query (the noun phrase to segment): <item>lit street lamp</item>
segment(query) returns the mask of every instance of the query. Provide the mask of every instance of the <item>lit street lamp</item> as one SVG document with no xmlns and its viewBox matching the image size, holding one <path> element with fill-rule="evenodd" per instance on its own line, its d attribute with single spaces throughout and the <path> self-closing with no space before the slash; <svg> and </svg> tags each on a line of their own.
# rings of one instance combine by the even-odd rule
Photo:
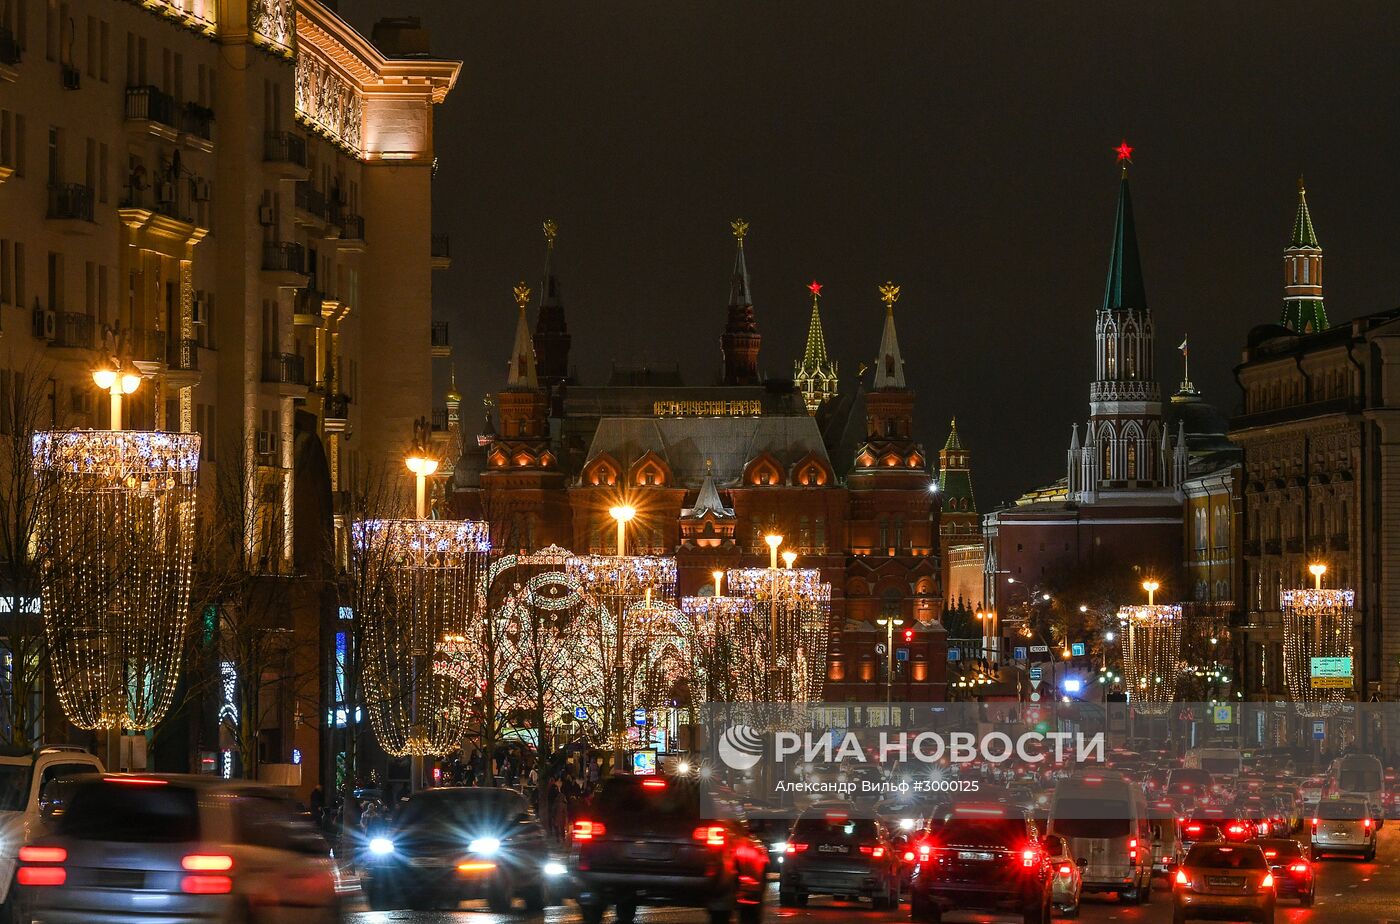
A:
<svg viewBox="0 0 1400 924">
<path fill-rule="evenodd" d="M 610 515 L 617 523 L 617 555 L 621 557 L 626 555 L 626 532 L 627 524 L 636 516 L 636 509 L 629 505 L 612 506 L 609 511 Z"/>
<path fill-rule="evenodd" d="M 1320 562 L 1309 564 L 1308 570 L 1313 575 L 1315 583 L 1315 590 L 1322 590 L 1322 579 L 1328 569 L 1327 564 Z"/>
<path fill-rule="evenodd" d="M 891 702 L 892 681 L 894 657 L 893 646 L 893 636 L 894 628 L 904 624 L 904 620 L 900 618 L 882 618 L 877 619 L 877 624 L 886 627 L 887 640 L 885 647 L 886 663 L 887 661 L 886 703 Z"/>
<path fill-rule="evenodd" d="M 111 402 L 110 431 L 122 431 L 122 417 L 123 395 L 134 393 L 140 386 L 142 376 L 133 370 L 122 371 L 120 361 L 114 358 L 111 365 L 96 369 L 92 374 L 93 380 L 98 387 L 109 392 Z"/>
<path fill-rule="evenodd" d="M 436 472 L 439 464 L 438 460 L 414 454 L 405 459 L 407 467 L 416 477 L 416 515 L 418 519 L 427 519 L 426 484 L 426 479 Z"/>
<path fill-rule="evenodd" d="M 1159 582 L 1150 579 L 1143 582 L 1141 586 L 1148 593 L 1148 606 L 1154 606 L 1154 594 L 1160 587 Z"/>
<path fill-rule="evenodd" d="M 776 534 L 769 534 L 765 536 L 765 542 L 768 546 L 770 550 L 770 568 L 776 570 L 778 566 L 778 550 L 783 541 L 783 536 Z"/>
<path fill-rule="evenodd" d="M 711 572 L 714 583 L 714 597 L 718 598 L 722 596 L 722 582 L 724 575 L 723 570 L 715 570 Z"/>
<path fill-rule="evenodd" d="M 782 558 L 787 569 L 791 569 L 797 557 L 797 553 L 790 550 L 782 553 Z"/>
</svg>

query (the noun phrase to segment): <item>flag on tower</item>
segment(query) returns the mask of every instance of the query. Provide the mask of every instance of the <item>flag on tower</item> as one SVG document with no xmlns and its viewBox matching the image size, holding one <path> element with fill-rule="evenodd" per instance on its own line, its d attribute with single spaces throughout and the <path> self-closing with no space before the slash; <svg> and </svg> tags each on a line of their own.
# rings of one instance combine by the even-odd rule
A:
<svg viewBox="0 0 1400 924">
<path fill-rule="evenodd" d="M 1181 343 L 1178 348 L 1184 355 L 1188 354 L 1188 343 L 1189 335 L 1185 335 Z"/>
</svg>

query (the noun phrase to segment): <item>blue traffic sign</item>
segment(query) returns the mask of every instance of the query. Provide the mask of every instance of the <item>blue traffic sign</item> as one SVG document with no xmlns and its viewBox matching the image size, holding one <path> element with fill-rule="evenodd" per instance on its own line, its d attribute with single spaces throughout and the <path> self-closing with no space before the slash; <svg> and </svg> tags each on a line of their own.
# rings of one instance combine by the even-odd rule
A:
<svg viewBox="0 0 1400 924">
<path fill-rule="evenodd" d="M 588 710 L 583 706 L 576 706 L 573 711 L 574 718 L 579 721 L 584 721 L 588 720 L 589 716 Z"/>
<path fill-rule="evenodd" d="M 1028 649 L 1024 646 L 1019 646 L 1014 648 L 1014 660 L 1027 660 L 1028 654 Z"/>
<path fill-rule="evenodd" d="M 1029 671 L 1029 679 L 1034 682 L 1039 682 L 1042 678 L 1042 668 L 1038 667 L 1032 667 Z"/>
<path fill-rule="evenodd" d="M 896 661 L 909 661 L 909 649 L 905 648 L 897 648 L 895 652 L 896 657 L 895 658 Z"/>
<path fill-rule="evenodd" d="M 1071 644 L 1071 653 L 1073 657 L 1083 657 L 1086 653 L 1086 647 L 1084 642 L 1075 642 Z"/>
<path fill-rule="evenodd" d="M 947 654 L 947 660 L 951 662 L 960 660 L 960 649 L 956 648 L 949 648 Z"/>
<path fill-rule="evenodd" d="M 1326 733 L 1326 724 L 1325 720 L 1321 720 L 1312 722 L 1312 734 L 1313 740 L 1321 741 L 1325 739 Z"/>
<path fill-rule="evenodd" d="M 647 710 L 644 708 L 635 708 L 633 714 L 633 723 L 637 726 L 645 726 L 647 723 Z"/>
</svg>

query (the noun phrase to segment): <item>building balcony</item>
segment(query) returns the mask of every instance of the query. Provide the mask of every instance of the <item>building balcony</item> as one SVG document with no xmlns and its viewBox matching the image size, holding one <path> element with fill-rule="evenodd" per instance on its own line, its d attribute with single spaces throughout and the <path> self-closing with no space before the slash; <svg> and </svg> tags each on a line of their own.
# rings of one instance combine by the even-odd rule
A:
<svg viewBox="0 0 1400 924">
<path fill-rule="evenodd" d="M 1245 540 L 1242 544 L 1242 554 L 1246 556 L 1256 556 L 1260 554 L 1261 548 L 1261 544 L 1259 540 Z"/>
<path fill-rule="evenodd" d="M 340 228 L 340 241 L 347 243 L 356 243 L 363 244 L 364 238 L 364 217 L 350 212 L 339 206 L 335 211 L 334 223 Z"/>
<path fill-rule="evenodd" d="M 1139 380 L 1091 382 L 1090 402 L 1111 402 L 1116 401 L 1139 402 L 1151 402 L 1160 401 L 1160 386 L 1155 382 Z"/>
<path fill-rule="evenodd" d="M 435 269 L 446 269 L 451 265 L 450 251 L 450 236 L 446 234 L 432 234 L 430 244 L 431 267 Z"/>
<path fill-rule="evenodd" d="M 1301 554 L 1304 550 L 1304 540 L 1300 537 L 1291 537 L 1286 540 L 1285 545 L 1287 552 L 1294 554 Z"/>
<path fill-rule="evenodd" d="M 325 195 L 308 182 L 304 181 L 296 183 L 294 197 L 294 219 L 299 225 L 323 231 L 329 223 L 329 209 Z"/>
<path fill-rule="evenodd" d="M 157 87 L 151 85 L 127 86 L 125 93 L 125 119 L 129 127 L 141 134 L 149 134 L 172 143 L 179 142 L 181 128 L 174 98 Z"/>
<path fill-rule="evenodd" d="M 61 230 L 65 233 L 78 234 L 90 234 L 95 230 L 94 215 L 94 195 L 92 187 L 79 184 L 58 183 L 49 185 L 47 219 L 63 223 Z"/>
<path fill-rule="evenodd" d="M 298 326 L 304 326 L 318 328 L 323 325 L 323 308 L 325 300 L 324 294 L 315 288 L 315 282 L 313 278 L 308 286 L 297 291 L 294 303 L 294 323 Z"/>
<path fill-rule="evenodd" d="M 451 349 L 449 331 L 449 322 L 436 322 L 432 322 L 431 336 L 431 355 L 436 358 L 447 358 L 451 356 Z"/>
<path fill-rule="evenodd" d="M 279 393 L 303 396 L 307 393 L 304 358 L 300 354 L 290 353 L 271 352 L 263 354 L 262 373 L 262 382 L 281 386 Z"/>
<path fill-rule="evenodd" d="M 213 151 L 213 134 L 214 111 L 210 108 L 188 101 L 180 112 L 180 126 L 183 133 L 182 141 L 193 146 L 208 151 Z"/>
<path fill-rule="evenodd" d="M 1272 539 L 1264 540 L 1263 547 L 1263 553 L 1270 555 L 1278 555 L 1282 553 L 1282 539 Z"/>
<path fill-rule="evenodd" d="M 128 328 L 121 333 L 122 345 L 129 353 L 132 360 L 143 372 L 154 373 L 167 364 L 168 358 L 167 346 L 168 336 L 167 331 L 145 328 Z"/>
<path fill-rule="evenodd" d="M 199 380 L 198 341 L 194 339 L 180 338 L 171 338 L 167 359 L 167 383 L 174 387 L 191 387 L 197 384 Z"/>
<path fill-rule="evenodd" d="M 84 312 L 57 312 L 53 339 L 50 345 L 56 348 L 67 348 L 86 351 L 96 348 L 95 323 L 93 317 Z"/>
<path fill-rule="evenodd" d="M 305 180 L 309 174 L 305 138 L 290 132 L 270 132 L 265 135 L 264 148 L 264 165 L 271 172 L 284 179 Z"/>
<path fill-rule="evenodd" d="M 118 209 L 145 212 L 151 215 L 159 215 L 187 226 L 186 237 L 193 236 L 198 226 L 194 217 L 193 201 L 188 192 L 189 184 L 182 181 L 177 183 L 165 181 L 154 184 L 152 189 L 129 189 Z M 123 216 L 124 220 L 136 216 Z"/>
<path fill-rule="evenodd" d="M 0 68 L 12 68 L 20 63 L 22 55 L 19 44 L 12 30 L 4 26 L 0 26 Z M 13 81 L 16 77 L 7 75 L 5 78 Z"/>
<path fill-rule="evenodd" d="M 1342 533 L 1330 537 L 1328 545 L 1330 550 L 1335 551 L 1349 551 L 1350 543 L 1348 534 Z"/>
<path fill-rule="evenodd" d="M 308 284 L 309 280 L 306 270 L 306 258 L 304 246 L 296 242 L 268 241 L 263 244 L 262 270 L 275 276 L 278 286 L 293 288 L 303 288 Z"/>
</svg>

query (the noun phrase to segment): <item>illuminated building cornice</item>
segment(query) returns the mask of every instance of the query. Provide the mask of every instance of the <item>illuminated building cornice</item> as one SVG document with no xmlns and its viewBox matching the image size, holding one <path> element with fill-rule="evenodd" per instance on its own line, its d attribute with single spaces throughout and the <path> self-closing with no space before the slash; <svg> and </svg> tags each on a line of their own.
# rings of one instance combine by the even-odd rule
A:
<svg viewBox="0 0 1400 924">
<path fill-rule="evenodd" d="M 249 0 L 248 13 L 248 28 L 250 40 L 272 53 L 290 59 L 295 54 L 296 0 Z"/>
<path fill-rule="evenodd" d="M 136 4 L 186 28 L 206 36 L 213 37 L 218 33 L 217 0 L 157 0 L 133 0 Z"/>
<path fill-rule="evenodd" d="M 425 109 L 444 100 L 459 76 L 462 62 L 416 58 L 403 59 L 389 58 L 317 0 L 302 0 L 296 6 L 296 116 L 304 125 L 362 159 L 431 163 L 431 121 Z"/>
</svg>

